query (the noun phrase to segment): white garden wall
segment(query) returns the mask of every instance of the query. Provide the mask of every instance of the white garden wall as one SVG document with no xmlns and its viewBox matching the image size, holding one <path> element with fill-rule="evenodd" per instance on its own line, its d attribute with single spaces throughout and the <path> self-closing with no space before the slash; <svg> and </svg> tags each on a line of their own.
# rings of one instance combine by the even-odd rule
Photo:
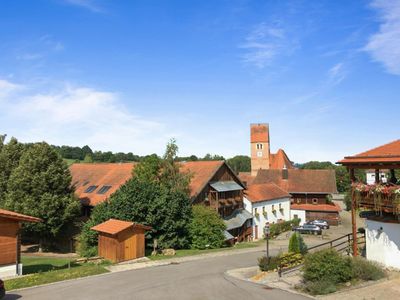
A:
<svg viewBox="0 0 400 300">
<path fill-rule="evenodd" d="M 367 259 L 375 261 L 380 263 L 388 267 L 392 267 L 400 269 L 400 224 L 391 223 L 387 223 L 370 220 L 366 220 L 366 255 Z"/>
</svg>

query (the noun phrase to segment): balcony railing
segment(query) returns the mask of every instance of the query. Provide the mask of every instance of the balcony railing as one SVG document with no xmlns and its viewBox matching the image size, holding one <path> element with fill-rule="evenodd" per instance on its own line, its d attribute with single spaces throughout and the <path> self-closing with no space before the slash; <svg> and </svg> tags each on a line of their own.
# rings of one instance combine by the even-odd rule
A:
<svg viewBox="0 0 400 300">
<path fill-rule="evenodd" d="M 361 183 L 357 183 L 352 185 L 352 195 L 358 207 L 373 210 L 377 212 L 382 212 L 393 213 L 397 215 L 400 214 L 400 185 L 386 184 L 382 184 L 368 185 Z"/>
</svg>

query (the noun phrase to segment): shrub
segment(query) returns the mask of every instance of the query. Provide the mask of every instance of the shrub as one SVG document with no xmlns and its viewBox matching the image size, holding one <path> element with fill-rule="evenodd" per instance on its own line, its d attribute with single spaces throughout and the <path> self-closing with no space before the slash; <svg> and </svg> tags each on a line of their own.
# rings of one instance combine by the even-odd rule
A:
<svg viewBox="0 0 400 300">
<path fill-rule="evenodd" d="M 351 259 L 343 256 L 333 249 L 326 249 L 310 254 L 306 255 L 305 259 L 304 268 L 304 278 L 306 282 L 308 281 L 317 282 L 315 281 L 326 280 L 331 281 L 333 284 L 346 282 L 350 280 L 353 276 Z"/>
<path fill-rule="evenodd" d="M 346 208 L 345 209 L 346 211 L 350 211 L 352 206 L 351 192 L 350 194 L 350 192 L 346 192 L 344 198 L 344 203 Z"/>
<path fill-rule="evenodd" d="M 266 256 L 263 256 L 258 258 L 258 265 L 261 271 L 266 272 L 266 271 L 275 270 L 278 268 L 280 258 L 276 256 L 272 257 L 269 258 L 269 262 Z"/>
<path fill-rule="evenodd" d="M 292 229 L 292 227 L 298 226 L 301 220 L 302 219 L 296 218 L 295 219 L 288 221 L 281 222 L 270 225 L 270 236 L 273 237 L 277 236 L 278 235 L 283 232 L 288 231 Z"/>
<path fill-rule="evenodd" d="M 296 253 L 290 252 L 288 253 L 284 253 L 279 256 L 279 262 L 281 266 L 286 267 L 291 267 L 296 266 L 300 264 L 304 261 L 304 257 L 300 253 Z"/>
<path fill-rule="evenodd" d="M 310 281 L 306 283 L 305 288 L 310 294 L 315 295 L 325 295 L 331 293 L 336 292 L 337 289 L 335 284 L 329 280 L 322 280 L 318 281 Z"/>
<path fill-rule="evenodd" d="M 300 253 L 299 238 L 298 239 L 299 234 L 295 232 L 295 233 L 292 234 L 289 241 L 288 251 L 294 253 Z"/>
<path fill-rule="evenodd" d="M 353 277 L 359 279 L 367 281 L 368 280 L 378 280 L 384 277 L 385 277 L 385 273 L 383 269 L 377 264 L 373 262 L 367 260 L 361 257 L 355 257 L 352 261 Z"/>
<path fill-rule="evenodd" d="M 197 249 L 214 248 L 218 248 L 222 246 L 225 238 L 223 232 L 226 228 L 226 226 L 216 211 L 208 207 L 200 205 L 195 205 L 192 209 L 192 214 L 193 216 L 190 224 L 189 225 L 189 231 L 191 242 L 191 247 Z"/>
</svg>

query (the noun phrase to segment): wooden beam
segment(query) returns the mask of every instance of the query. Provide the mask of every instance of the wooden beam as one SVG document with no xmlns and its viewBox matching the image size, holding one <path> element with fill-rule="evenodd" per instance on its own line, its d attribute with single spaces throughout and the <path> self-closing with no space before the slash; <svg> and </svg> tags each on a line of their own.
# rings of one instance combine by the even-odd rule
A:
<svg viewBox="0 0 400 300">
<path fill-rule="evenodd" d="M 380 183 L 380 171 L 379 169 L 375 169 L 375 183 L 378 184 Z"/>
<path fill-rule="evenodd" d="M 352 244 L 353 252 L 353 257 L 358 256 L 358 250 L 357 233 L 356 214 L 357 205 L 356 204 L 355 194 L 353 190 L 351 188 L 351 195 L 352 199 L 351 212 L 352 225 L 353 245 Z M 352 183 L 356 182 L 355 181 L 354 171 L 354 169 L 350 169 L 351 179 L 352 177 Z"/>
</svg>

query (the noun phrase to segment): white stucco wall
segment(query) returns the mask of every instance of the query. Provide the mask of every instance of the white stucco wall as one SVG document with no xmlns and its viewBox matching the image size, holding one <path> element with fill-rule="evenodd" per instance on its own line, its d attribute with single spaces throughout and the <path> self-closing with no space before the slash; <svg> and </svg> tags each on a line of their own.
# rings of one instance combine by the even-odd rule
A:
<svg viewBox="0 0 400 300">
<path fill-rule="evenodd" d="M 277 222 L 280 219 L 287 221 L 291 219 L 290 204 L 290 198 L 284 198 L 254 203 L 250 202 L 248 199 L 244 198 L 244 208 L 253 215 L 253 236 L 255 239 L 256 235 L 259 239 L 263 237 L 263 229 L 266 223 L 272 224 Z M 277 212 L 273 213 L 273 206 L 276 211 Z M 258 214 L 258 218 L 255 215 L 256 210 Z M 279 208 L 279 204 L 282 209 L 282 212 Z M 264 210 L 266 213 L 266 217 L 263 213 Z M 257 225 L 257 235 L 255 231 Z"/>
<path fill-rule="evenodd" d="M 304 210 L 293 210 L 292 208 L 291 213 L 291 217 L 289 218 L 294 219 L 294 215 L 298 215 L 296 216 L 301 219 L 300 224 L 301 225 L 303 225 L 306 221 L 306 211 Z"/>
<path fill-rule="evenodd" d="M 400 268 L 400 224 L 396 224 L 379 222 L 370 220 L 366 220 L 365 224 L 366 228 L 366 255 L 367 259 L 376 261 L 384 265 L 389 267 Z"/>
</svg>

